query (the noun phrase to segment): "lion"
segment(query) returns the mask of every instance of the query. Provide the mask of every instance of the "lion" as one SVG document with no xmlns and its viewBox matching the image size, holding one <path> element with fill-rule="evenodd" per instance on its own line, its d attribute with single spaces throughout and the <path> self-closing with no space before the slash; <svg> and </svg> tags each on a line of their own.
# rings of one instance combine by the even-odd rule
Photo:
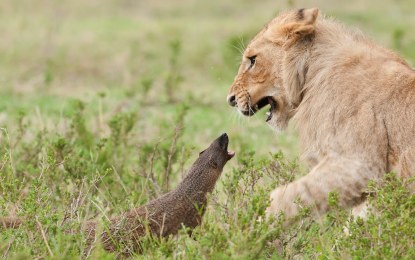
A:
<svg viewBox="0 0 415 260">
<path fill-rule="evenodd" d="M 298 130 L 302 156 L 310 166 L 309 173 L 286 185 L 278 187 L 270 194 L 271 203 L 266 212 L 268 216 L 283 212 L 288 219 L 294 216 L 300 211 L 297 199 L 310 206 L 314 214 L 321 215 L 329 210 L 328 197 L 331 192 L 337 192 L 339 205 L 345 208 L 360 207 L 365 200 L 366 190 L 369 181 L 381 178 L 385 173 L 395 171 L 400 178 L 407 178 L 414 175 L 415 169 L 415 71 L 407 62 L 392 51 L 378 45 L 355 29 L 350 29 L 331 19 L 321 16 L 318 8 L 311 8 L 288 11 L 279 15 L 266 25 L 251 41 L 244 52 L 241 64 L 227 97 L 227 102 L 246 116 L 251 116 L 261 109 L 269 105 L 266 122 L 275 130 L 283 130 L 291 119 Z"/>
</svg>

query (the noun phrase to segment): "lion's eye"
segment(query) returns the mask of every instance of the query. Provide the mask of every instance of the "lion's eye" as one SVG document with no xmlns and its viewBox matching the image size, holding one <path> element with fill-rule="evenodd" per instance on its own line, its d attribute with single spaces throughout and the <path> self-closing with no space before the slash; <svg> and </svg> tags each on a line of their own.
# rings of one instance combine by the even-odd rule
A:
<svg viewBox="0 0 415 260">
<path fill-rule="evenodd" d="M 255 64 L 257 55 L 256 57 L 256 55 L 254 56 L 248 57 L 249 61 L 250 59 L 250 64 L 248 69 L 251 69 Z"/>
</svg>

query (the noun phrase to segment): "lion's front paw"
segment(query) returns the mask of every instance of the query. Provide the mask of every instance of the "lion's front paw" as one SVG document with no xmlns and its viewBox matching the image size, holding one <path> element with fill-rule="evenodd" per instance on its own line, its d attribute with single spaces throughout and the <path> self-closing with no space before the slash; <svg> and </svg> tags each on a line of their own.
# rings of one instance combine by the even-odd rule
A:
<svg viewBox="0 0 415 260">
<path fill-rule="evenodd" d="M 273 216 L 277 216 L 282 213 L 287 221 L 298 213 L 298 208 L 294 201 L 296 200 L 294 185 L 289 185 L 287 186 L 282 186 L 277 188 L 271 192 L 270 197 L 270 206 L 266 210 L 266 216 L 268 217 Z"/>
<path fill-rule="evenodd" d="M 282 190 L 279 188 L 278 188 L 271 192 L 270 197 L 270 206 L 266 209 L 265 214 L 266 212 L 266 217 L 269 218 L 270 216 L 274 216 L 278 214 L 282 210 L 281 205 Z"/>
</svg>

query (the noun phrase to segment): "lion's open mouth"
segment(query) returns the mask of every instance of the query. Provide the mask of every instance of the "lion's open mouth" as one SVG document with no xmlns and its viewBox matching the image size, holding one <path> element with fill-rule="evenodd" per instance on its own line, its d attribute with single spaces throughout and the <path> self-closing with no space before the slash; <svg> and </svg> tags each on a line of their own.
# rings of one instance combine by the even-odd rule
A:
<svg viewBox="0 0 415 260">
<path fill-rule="evenodd" d="M 240 111 L 246 116 L 252 116 L 257 112 L 263 108 L 268 105 L 270 105 L 270 108 L 268 112 L 266 113 L 267 117 L 266 121 L 267 123 L 270 119 L 271 120 L 274 110 L 278 109 L 277 108 L 277 103 L 272 97 L 268 96 L 267 96 L 258 101 L 255 105 L 251 106 L 249 110 L 245 111 Z"/>
</svg>

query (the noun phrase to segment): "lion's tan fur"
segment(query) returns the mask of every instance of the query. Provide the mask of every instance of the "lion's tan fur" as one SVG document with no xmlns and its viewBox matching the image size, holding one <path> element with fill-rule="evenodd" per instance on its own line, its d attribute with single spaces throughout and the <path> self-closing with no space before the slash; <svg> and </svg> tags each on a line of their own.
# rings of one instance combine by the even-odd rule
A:
<svg viewBox="0 0 415 260">
<path fill-rule="evenodd" d="M 336 22 L 318 15 L 318 9 L 306 9 L 284 13 L 273 20 L 254 38 L 245 51 L 244 56 L 257 55 L 257 63 L 264 75 L 259 82 L 255 69 L 245 70 L 244 59 L 230 91 L 230 95 L 236 95 L 237 107 L 241 110 L 250 106 L 265 96 L 271 96 L 285 103 L 281 110 L 277 111 L 270 123 L 273 128 L 280 128 L 281 121 L 285 124 L 291 117 L 298 129 L 303 156 L 309 161 L 312 168 L 309 174 L 283 187 L 279 187 L 271 193 L 271 205 L 268 209 L 268 213 L 276 213 L 282 210 L 288 217 L 297 213 L 297 205 L 293 202 L 297 197 L 314 208 L 317 215 L 328 210 L 327 198 L 331 191 L 339 192 L 339 203 L 346 207 L 356 206 L 364 199 L 363 195 L 369 181 L 381 177 L 385 172 L 396 171 L 403 179 L 415 174 L 415 71 L 401 58 L 393 52 L 374 43 L 357 31 L 351 30 Z"/>
</svg>

